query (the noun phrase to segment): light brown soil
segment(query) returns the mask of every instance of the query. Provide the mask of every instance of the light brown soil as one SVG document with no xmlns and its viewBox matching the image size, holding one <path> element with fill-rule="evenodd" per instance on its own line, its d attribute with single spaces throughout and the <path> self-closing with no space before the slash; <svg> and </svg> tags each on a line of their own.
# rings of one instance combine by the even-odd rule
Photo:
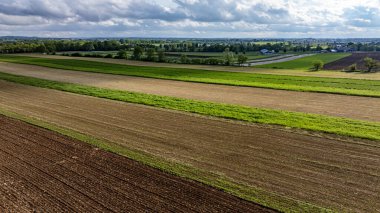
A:
<svg viewBox="0 0 380 213">
<path fill-rule="evenodd" d="M 104 138 L 129 148 L 146 151 L 151 154 L 206 170 L 222 174 L 237 181 L 243 182 L 275 193 L 322 206 L 335 208 L 357 212 L 375 212 L 380 210 L 380 145 L 378 141 L 357 140 L 325 135 L 314 135 L 267 126 L 253 125 L 240 122 L 235 122 L 209 118 L 182 113 L 84 96 L 21 85 L 0 81 L 0 108 L 42 120 L 100 138 Z"/>
<path fill-rule="evenodd" d="M 271 210 L 240 199 L 207 186 L 170 175 L 123 157 L 103 151 L 79 141 L 73 140 L 63 136 L 22 122 L 7 118 L 0 115 L 0 200 L 0 208 L 7 212 L 61 212 L 65 211 L 72 212 L 204 212 L 276 212 Z"/>
<path fill-rule="evenodd" d="M 17 54 L 26 56 L 47 58 L 64 59 L 84 60 L 91 61 L 129 65 L 138 66 L 165 67 L 178 68 L 182 68 L 197 69 L 218 71 L 239 72 L 249 73 L 272 74 L 281 75 L 304 76 L 338 78 L 366 79 L 373 80 L 380 80 L 380 72 L 367 74 L 365 73 L 348 73 L 337 71 L 322 71 L 316 72 L 299 70 L 283 69 L 268 69 L 248 67 L 219 66 L 211 65 L 194 65 L 184 64 L 162 63 L 149 62 L 118 59 L 100 58 L 78 57 L 72 57 L 53 55 L 31 54 Z"/>
<path fill-rule="evenodd" d="M 375 98 L 351 96 L 317 93 L 312 93 L 288 91 L 246 87 L 240 87 L 186 82 L 155 79 L 113 75 L 62 70 L 36 66 L 28 65 L 5 63 L 0 63 L 0 72 L 5 72 L 18 75 L 28 76 L 51 80 L 81 84 L 105 88 L 124 90 L 131 91 L 190 99 L 233 104 L 255 107 L 260 107 L 276 109 L 320 114 L 364 120 L 375 121 L 380 121 L 380 98 Z"/>
</svg>

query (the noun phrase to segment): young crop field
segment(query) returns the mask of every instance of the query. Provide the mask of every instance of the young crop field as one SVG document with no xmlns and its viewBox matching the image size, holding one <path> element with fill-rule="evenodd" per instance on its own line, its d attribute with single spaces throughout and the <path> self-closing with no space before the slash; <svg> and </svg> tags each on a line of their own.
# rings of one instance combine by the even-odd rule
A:
<svg viewBox="0 0 380 213">
<path fill-rule="evenodd" d="M 273 75 L 244 73 L 238 73 L 203 70 L 199 70 L 180 68 L 156 67 L 133 66 L 80 60 L 64 59 L 53 59 L 16 56 L 0 55 L 0 61 L 35 65 L 61 69 L 111 74 L 153 78 L 205 83 L 266 88 L 310 92 L 332 93 L 339 94 L 376 97 L 380 97 L 380 81 L 352 79 L 334 78 L 306 77 L 300 76 Z"/>
<path fill-rule="evenodd" d="M 321 61 L 325 64 L 344 58 L 351 55 L 348 53 L 326 53 L 324 54 L 318 54 L 311 56 L 294 60 L 285 62 L 275 63 L 263 65 L 259 65 L 255 67 L 262 68 L 285 69 L 293 69 L 306 70 L 310 70 L 313 66 L 313 62 L 316 61 Z"/>
</svg>

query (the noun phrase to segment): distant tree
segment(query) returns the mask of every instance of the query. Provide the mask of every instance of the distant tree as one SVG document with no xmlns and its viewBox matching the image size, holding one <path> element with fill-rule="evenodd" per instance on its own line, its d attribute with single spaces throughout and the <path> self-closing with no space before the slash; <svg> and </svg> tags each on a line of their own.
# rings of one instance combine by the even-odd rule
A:
<svg viewBox="0 0 380 213">
<path fill-rule="evenodd" d="M 230 51 L 229 47 L 228 49 L 227 47 L 223 53 L 224 55 L 224 61 L 225 65 L 231 65 L 233 63 L 234 59 L 234 53 Z"/>
<path fill-rule="evenodd" d="M 151 48 L 149 48 L 146 53 L 147 57 L 146 59 L 149 61 L 154 61 L 155 59 L 155 49 Z"/>
<path fill-rule="evenodd" d="M 143 49 L 139 46 L 136 46 L 134 49 L 133 54 L 133 58 L 136 60 L 140 60 L 143 53 Z"/>
<path fill-rule="evenodd" d="M 367 72 L 370 72 L 377 66 L 378 62 L 372 58 L 366 57 L 365 59 L 364 57 L 364 62 L 366 68 L 367 66 Z"/>
<path fill-rule="evenodd" d="M 356 63 L 351 65 L 348 67 L 348 70 L 352 72 L 353 72 L 357 70 L 357 64 Z"/>
<path fill-rule="evenodd" d="M 43 53 L 47 52 L 46 46 L 44 44 L 41 44 L 36 48 L 36 52 Z"/>
<path fill-rule="evenodd" d="M 158 61 L 160 62 L 164 62 L 165 60 L 165 52 L 163 50 L 159 50 L 157 54 L 158 56 Z"/>
<path fill-rule="evenodd" d="M 323 69 L 324 64 L 323 61 L 317 60 L 319 61 L 314 61 L 313 64 L 313 69 L 314 71 L 318 71 L 322 69 Z"/>
<path fill-rule="evenodd" d="M 111 54 L 107 54 L 107 55 L 103 57 L 107 58 L 113 58 L 113 55 Z"/>
<path fill-rule="evenodd" d="M 180 62 L 184 64 L 189 63 L 190 60 L 188 59 L 187 55 L 183 54 L 182 54 L 180 58 Z"/>
<path fill-rule="evenodd" d="M 86 42 L 83 46 L 83 50 L 86 51 L 94 51 L 95 49 L 95 48 L 92 42 Z"/>
<path fill-rule="evenodd" d="M 128 51 L 122 50 L 118 51 L 118 52 L 116 56 L 116 58 L 121 59 L 127 59 L 127 55 L 128 57 L 127 52 Z"/>
<path fill-rule="evenodd" d="M 241 65 L 242 67 L 242 64 L 246 63 L 248 59 L 248 57 L 242 54 L 239 54 L 237 59 L 240 67 Z"/>
</svg>

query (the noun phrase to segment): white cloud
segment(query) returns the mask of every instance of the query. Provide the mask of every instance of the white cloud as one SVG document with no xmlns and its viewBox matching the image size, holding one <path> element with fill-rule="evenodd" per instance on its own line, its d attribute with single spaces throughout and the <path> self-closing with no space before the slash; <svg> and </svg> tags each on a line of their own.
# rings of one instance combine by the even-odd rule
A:
<svg viewBox="0 0 380 213">
<path fill-rule="evenodd" d="M 380 0 L 293 0 L 159 0 L 153 1 L 141 0 L 7 0 L 1 0 L 0 5 L 0 35 L 36 35 L 40 36 L 49 35 L 104 36 L 103 34 L 110 36 L 177 36 L 195 37 L 199 36 L 208 37 L 327 37 L 346 36 L 373 37 L 380 35 Z M 362 32 L 368 32 L 363 36 Z"/>
</svg>

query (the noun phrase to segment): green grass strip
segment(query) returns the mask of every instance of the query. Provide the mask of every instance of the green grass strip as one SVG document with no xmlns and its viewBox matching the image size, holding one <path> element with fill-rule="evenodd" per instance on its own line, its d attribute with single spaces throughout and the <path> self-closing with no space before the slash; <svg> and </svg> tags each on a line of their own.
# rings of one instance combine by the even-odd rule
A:
<svg viewBox="0 0 380 213">
<path fill-rule="evenodd" d="M 0 61 L 15 63 L 27 64 L 69 70 L 90 72 L 132 76 L 154 78 L 192 82 L 241 86 L 266 88 L 295 91 L 329 93 L 360 96 L 376 97 L 380 97 L 380 81 L 355 79 L 333 78 L 312 77 L 298 76 L 262 74 L 243 73 L 215 71 L 202 70 L 179 68 L 151 67 L 139 66 L 133 66 L 91 61 L 71 59 L 53 59 L 30 57 L 7 55 L 0 55 Z"/>
<path fill-rule="evenodd" d="M 278 125 L 289 127 L 335 134 L 340 135 L 362 138 L 376 140 L 380 140 L 380 122 L 362 121 L 314 114 L 267 109 L 247 107 L 236 105 L 206 102 L 179 98 L 124 91 L 100 88 L 40 79 L 31 77 L 19 76 L 0 72 L 0 79 L 12 82 L 39 87 L 52 89 L 85 95 L 126 102 L 140 104 L 162 108 L 187 112 L 195 113 L 203 115 L 218 117 L 256 123 Z"/>
<path fill-rule="evenodd" d="M 45 122 L 41 120 L 17 114 L 0 108 L 0 114 L 20 120 L 21 120 L 30 124 L 44 128 L 95 146 L 107 151 L 115 153 L 168 173 L 188 179 L 197 181 L 216 188 L 246 200 L 254 202 L 264 206 L 272 208 L 282 212 L 335 212 L 335 211 L 317 206 L 309 203 L 300 201 L 271 193 L 264 190 L 236 182 L 224 176 L 216 174 L 176 162 L 163 159 L 141 151 L 129 149 L 106 140 L 102 140 L 65 128 L 60 127 L 56 125 Z"/>
</svg>

